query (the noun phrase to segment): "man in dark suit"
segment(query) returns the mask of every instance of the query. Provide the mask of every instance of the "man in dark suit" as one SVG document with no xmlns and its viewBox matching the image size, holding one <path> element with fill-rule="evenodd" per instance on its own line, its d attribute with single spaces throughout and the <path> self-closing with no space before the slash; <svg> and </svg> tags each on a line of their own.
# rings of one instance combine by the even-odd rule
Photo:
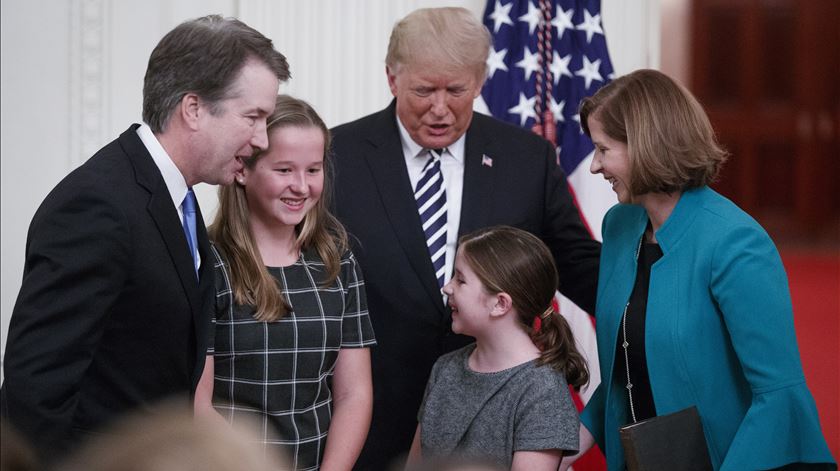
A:
<svg viewBox="0 0 840 471">
<path fill-rule="evenodd" d="M 286 58 L 274 49 L 271 41 L 238 20 L 209 16 L 182 23 L 164 37 L 151 54 L 144 82 L 143 125 L 135 124 L 66 177 L 50 192 L 33 217 L 28 235 L 23 282 L 12 315 L 5 357 L 5 381 L 2 388 L 2 414 L 33 443 L 42 458 L 51 461 L 128 410 L 152 410 L 155 402 L 172 397 L 188 401 L 203 370 L 214 292 L 212 257 L 202 218 L 191 188 L 195 183 L 228 184 L 254 150 L 267 147 L 266 119 L 273 110 L 279 83 L 289 77 Z"/>
<path fill-rule="evenodd" d="M 456 8 L 416 10 L 394 26 L 386 59 L 388 83 L 395 99 L 386 109 L 334 129 L 333 147 L 336 165 L 336 214 L 356 240 L 354 249 L 364 272 L 370 314 L 379 344 L 373 351 L 374 410 L 371 430 L 356 469 L 387 470 L 393 459 L 408 451 L 416 426 L 416 417 L 431 367 L 438 356 L 472 340 L 450 333 L 450 312 L 439 289 L 451 276 L 457 236 L 491 225 L 508 224 L 527 230 L 544 239 L 554 255 L 561 279 L 559 290 L 586 310 L 594 311 L 600 245 L 589 236 L 570 195 L 552 145 L 533 134 L 472 111 L 473 101 L 480 93 L 486 74 L 485 60 L 491 43 L 488 31 L 467 10 Z M 421 196 L 442 177 L 443 191 Z M 436 204 L 441 192 L 445 203 Z"/>
</svg>

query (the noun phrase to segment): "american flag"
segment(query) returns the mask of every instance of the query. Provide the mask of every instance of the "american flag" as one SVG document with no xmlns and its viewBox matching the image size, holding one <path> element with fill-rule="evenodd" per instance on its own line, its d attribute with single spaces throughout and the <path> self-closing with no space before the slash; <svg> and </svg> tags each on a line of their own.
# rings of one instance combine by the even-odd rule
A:
<svg viewBox="0 0 840 471">
<path fill-rule="evenodd" d="M 577 197 L 577 202 L 594 237 L 600 240 L 600 225 L 605 211 L 616 202 L 615 195 L 602 178 L 590 175 L 588 171 L 593 145 L 581 131 L 577 109 L 582 98 L 592 95 L 614 75 L 609 57 L 600 14 L 600 0 L 488 0 L 483 19 L 493 36 L 493 45 L 488 57 L 488 77 L 476 108 L 502 120 L 534 130 L 556 144 L 560 163 Z"/>
<path fill-rule="evenodd" d="M 604 179 L 590 174 L 589 167 L 594 147 L 581 128 L 577 109 L 582 98 L 592 95 L 613 76 L 600 14 L 600 0 L 488 0 L 482 20 L 493 36 L 493 44 L 488 56 L 488 76 L 476 108 L 502 120 L 531 129 L 557 145 L 558 160 L 567 176 L 569 184 L 584 220 L 595 238 L 600 240 L 600 228 L 604 212 L 617 201 L 615 195 Z M 558 296 L 560 311 L 570 323 L 579 347 L 587 357 L 592 380 L 576 399 L 580 406 L 588 400 L 600 380 L 593 324 L 588 315 L 566 299 Z M 575 469 L 605 469 L 603 458 L 595 450 L 575 463 Z"/>
</svg>

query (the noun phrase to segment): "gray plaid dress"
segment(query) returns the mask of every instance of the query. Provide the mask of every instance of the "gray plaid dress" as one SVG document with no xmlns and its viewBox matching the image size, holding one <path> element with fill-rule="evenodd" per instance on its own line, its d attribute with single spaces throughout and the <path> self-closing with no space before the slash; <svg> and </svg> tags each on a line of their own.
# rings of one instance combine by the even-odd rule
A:
<svg viewBox="0 0 840 471">
<path fill-rule="evenodd" d="M 277 281 L 293 310 L 288 316 L 272 323 L 253 319 L 254 307 L 235 304 L 229 282 L 230 271 L 214 247 L 216 286 L 215 339 L 211 351 L 215 360 L 214 407 L 232 424 L 244 419 L 257 422 L 266 446 L 278 450 L 290 460 L 296 470 L 318 470 L 322 459 L 332 412 L 331 381 L 340 348 L 365 348 L 376 344 L 368 313 L 361 271 L 351 251 L 341 257 L 341 269 L 336 281 L 325 287 L 321 286 L 325 266 L 315 251 L 304 251 L 293 265 L 286 267 L 269 267 L 269 272 Z"/>
</svg>

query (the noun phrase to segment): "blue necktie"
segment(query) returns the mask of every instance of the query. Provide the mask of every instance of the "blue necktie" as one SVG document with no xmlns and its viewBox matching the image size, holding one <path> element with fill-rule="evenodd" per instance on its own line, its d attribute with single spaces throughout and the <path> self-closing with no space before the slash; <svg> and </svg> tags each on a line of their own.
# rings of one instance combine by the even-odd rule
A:
<svg viewBox="0 0 840 471">
<path fill-rule="evenodd" d="M 198 275 L 197 237 L 196 226 L 196 208 L 197 204 L 192 188 L 188 188 L 188 191 L 182 203 L 183 219 L 183 228 L 191 255 L 194 261 L 194 267 L 196 271 L 196 275 Z"/>
<path fill-rule="evenodd" d="M 429 150 L 430 157 L 423 169 L 421 177 L 416 186 L 414 195 L 416 200 L 429 253 L 436 275 L 439 287 L 443 288 L 445 276 L 446 242 L 447 236 L 447 206 L 445 189 L 443 185 L 443 176 L 441 170 L 441 157 L 445 149 Z"/>
</svg>

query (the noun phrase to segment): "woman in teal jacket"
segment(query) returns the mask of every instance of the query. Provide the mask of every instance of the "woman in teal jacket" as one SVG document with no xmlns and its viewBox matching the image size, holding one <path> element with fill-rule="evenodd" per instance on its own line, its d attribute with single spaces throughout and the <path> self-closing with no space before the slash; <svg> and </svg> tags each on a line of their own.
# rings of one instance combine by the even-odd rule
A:
<svg viewBox="0 0 840 471">
<path fill-rule="evenodd" d="M 820 429 L 816 406 L 805 382 L 797 346 L 788 286 L 781 259 L 771 239 L 753 218 L 707 186 L 716 176 L 727 155 L 717 144 L 708 118 L 697 100 L 685 89 L 659 71 L 640 70 L 617 79 L 583 101 L 580 112 L 581 124 L 597 148 L 590 168 L 610 182 L 620 201 L 605 216 L 596 313 L 599 357 L 603 380 L 582 415 L 582 450 L 595 439 L 604 451 L 610 471 L 624 469 L 625 463 L 617 429 L 626 424 L 696 406 L 700 416 L 713 469 L 731 470 L 796 469 L 837 469 Z"/>
</svg>

